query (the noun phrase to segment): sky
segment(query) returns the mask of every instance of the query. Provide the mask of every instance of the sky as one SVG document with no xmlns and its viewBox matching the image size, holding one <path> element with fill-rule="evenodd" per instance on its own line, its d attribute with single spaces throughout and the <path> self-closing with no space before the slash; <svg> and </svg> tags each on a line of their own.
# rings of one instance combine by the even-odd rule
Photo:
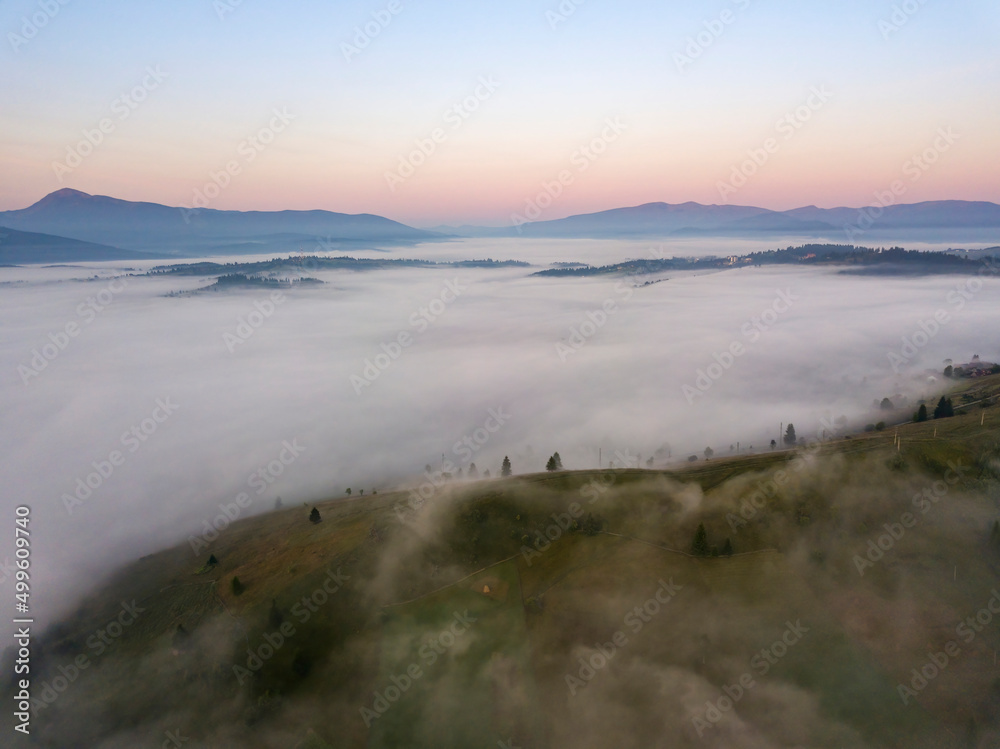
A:
<svg viewBox="0 0 1000 749">
<path fill-rule="evenodd" d="M 0 8 L 0 210 L 23 208 L 60 187 L 164 204 L 246 210 L 315 209 L 378 214 L 420 227 L 466 223 L 504 225 L 535 202 L 545 219 L 653 201 L 750 204 L 779 209 L 868 205 L 898 179 L 905 189 L 899 202 L 951 199 L 1000 201 L 1000 184 L 994 172 L 1000 153 L 1000 71 L 997 47 L 1000 11 L 987 0 L 814 2 L 735 0 L 693 3 L 593 0 L 478 2 L 383 0 L 347 3 L 184 0 L 160 3 L 7 0 Z"/>
</svg>

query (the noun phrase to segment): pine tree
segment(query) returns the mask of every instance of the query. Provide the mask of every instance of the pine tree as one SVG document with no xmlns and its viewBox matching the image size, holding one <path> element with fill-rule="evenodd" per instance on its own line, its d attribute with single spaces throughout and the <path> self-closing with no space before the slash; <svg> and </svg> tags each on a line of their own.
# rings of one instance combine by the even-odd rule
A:
<svg viewBox="0 0 1000 749">
<path fill-rule="evenodd" d="M 478 478 L 479 474 L 478 475 L 478 470 L 475 463 L 470 463 L 467 473 L 468 478 L 473 479 Z"/>
<path fill-rule="evenodd" d="M 322 519 L 318 510 L 315 506 L 311 512 L 309 516 L 309 520 L 314 524 L 320 523 Z"/>
<path fill-rule="evenodd" d="M 915 416 L 914 421 L 917 422 L 924 422 L 928 420 L 928 413 L 927 409 L 926 404 L 921 404 Z"/>
<path fill-rule="evenodd" d="M 943 396 L 941 396 L 934 411 L 934 419 L 946 418 L 954 415 L 954 410 L 951 401 Z"/>
<path fill-rule="evenodd" d="M 238 577 L 234 576 L 231 582 L 231 589 L 234 596 L 238 596 L 242 594 L 245 590 L 245 586 L 241 583 Z"/>
<path fill-rule="evenodd" d="M 212 554 L 209 559 L 207 563 L 208 566 L 212 566 L 220 564 L 214 554 Z"/>
<path fill-rule="evenodd" d="M 556 470 L 563 470 L 563 465 L 560 454 L 556 451 L 553 456 L 554 460 L 555 460 Z"/>
<path fill-rule="evenodd" d="M 507 477 L 512 475 L 512 470 L 510 460 L 506 455 L 502 463 L 501 474 L 502 477 Z"/>
<path fill-rule="evenodd" d="M 734 552 L 731 541 L 728 537 L 724 543 L 722 551 L 722 555 L 727 557 L 732 556 Z"/>
<path fill-rule="evenodd" d="M 795 429 L 793 424 L 789 423 L 784 438 L 784 444 L 789 445 L 794 445 L 797 443 L 797 439 Z"/>
<path fill-rule="evenodd" d="M 708 556 L 710 550 L 707 538 L 707 533 L 703 524 L 699 524 L 692 544 L 691 553 L 692 555 L 700 557 Z"/>
<path fill-rule="evenodd" d="M 553 472 L 557 470 L 557 465 L 554 456 L 549 458 L 546 464 L 546 471 Z"/>
</svg>

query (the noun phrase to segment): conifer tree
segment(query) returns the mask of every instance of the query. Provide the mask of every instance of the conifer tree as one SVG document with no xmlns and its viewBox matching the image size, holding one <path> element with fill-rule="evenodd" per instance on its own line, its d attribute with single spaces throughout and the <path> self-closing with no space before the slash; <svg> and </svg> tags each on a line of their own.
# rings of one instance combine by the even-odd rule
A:
<svg viewBox="0 0 1000 749">
<path fill-rule="evenodd" d="M 705 526 L 699 523 L 692 545 L 691 552 L 692 555 L 701 557 L 708 556 L 710 551 Z"/>
<path fill-rule="evenodd" d="M 795 429 L 793 424 L 789 423 L 784 438 L 784 444 L 789 445 L 794 445 L 797 443 L 797 439 Z"/>
</svg>

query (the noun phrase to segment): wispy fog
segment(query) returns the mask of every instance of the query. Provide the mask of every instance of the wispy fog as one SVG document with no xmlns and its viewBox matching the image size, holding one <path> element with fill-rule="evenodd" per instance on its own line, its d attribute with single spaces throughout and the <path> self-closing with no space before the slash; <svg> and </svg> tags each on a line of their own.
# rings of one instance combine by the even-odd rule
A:
<svg viewBox="0 0 1000 749">
<path fill-rule="evenodd" d="M 994 362 L 1000 352 L 995 323 L 1000 283 L 991 277 L 969 287 L 966 277 L 880 278 L 848 276 L 829 269 L 769 268 L 659 277 L 533 278 L 534 269 L 420 269 L 316 273 L 323 286 L 286 290 L 277 304 L 266 289 L 166 296 L 208 285 L 212 279 L 130 276 L 114 283 L 118 265 L 95 264 L 85 267 L 0 269 L 0 379 L 5 427 L 0 438 L 0 472 L 5 518 L 22 502 L 33 507 L 33 604 L 41 621 L 53 621 L 116 564 L 198 535 L 224 504 L 247 492 L 250 514 L 271 509 L 279 494 L 287 504 L 419 483 L 426 463 L 439 470 L 443 458 L 467 472 L 469 459 L 495 475 L 508 454 L 516 474 L 542 470 L 551 452 L 559 451 L 567 469 L 593 467 L 625 451 L 661 466 L 711 447 L 721 456 L 734 444 L 765 451 L 783 423 L 794 422 L 800 436 L 817 434 L 823 417 L 847 416 L 853 429 L 869 420 L 872 401 L 901 394 L 909 399 L 899 418 L 939 386 L 928 379 L 949 357 L 961 364 L 976 354 Z M 600 263 L 644 256 L 649 243 L 477 240 L 422 246 L 400 256 L 463 259 L 486 257 Z M 943 324 L 894 371 L 889 358 L 940 309 L 949 315 Z M 666 255 L 709 254 L 694 242 L 663 247 Z M 725 244 L 716 254 L 773 246 L 767 243 Z"/>
</svg>

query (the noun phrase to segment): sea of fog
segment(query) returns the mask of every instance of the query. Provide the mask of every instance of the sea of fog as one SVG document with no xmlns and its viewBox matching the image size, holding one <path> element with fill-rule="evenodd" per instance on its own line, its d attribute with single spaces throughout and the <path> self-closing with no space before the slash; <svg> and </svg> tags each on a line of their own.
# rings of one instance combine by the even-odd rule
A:
<svg viewBox="0 0 1000 749">
<path fill-rule="evenodd" d="M 996 315 L 1000 307 L 1000 280 L 948 276 L 912 278 L 858 277 L 823 269 L 778 267 L 644 277 L 538 278 L 531 268 L 476 269 L 424 268 L 314 273 L 324 285 L 285 291 L 277 301 L 261 289 L 171 296 L 207 285 L 211 279 L 122 275 L 139 264 L 94 263 L 81 266 L 0 268 L 0 365 L 2 518 L 12 527 L 16 505 L 31 506 L 33 613 L 50 622 L 118 564 L 205 532 L 205 525 L 244 492 L 245 514 L 270 510 L 279 495 L 288 506 L 337 495 L 418 485 L 425 466 L 498 471 L 507 454 L 516 473 L 539 471 L 556 450 L 569 470 L 634 459 L 666 466 L 703 451 L 766 450 L 782 424 L 794 422 L 800 436 L 816 435 L 828 421 L 844 415 L 854 429 L 872 418 L 871 401 L 903 395 L 911 406 L 943 385 L 936 377 L 947 360 L 1000 359 Z M 469 240 L 424 245 L 392 254 L 432 259 L 515 258 L 545 266 L 554 262 L 614 262 L 661 248 L 662 255 L 725 254 L 774 245 L 747 243 Z M 10 574 L 0 573 L 0 591 L 14 586 Z M 14 556 L 12 543 L 3 544 L 0 563 Z"/>
</svg>

